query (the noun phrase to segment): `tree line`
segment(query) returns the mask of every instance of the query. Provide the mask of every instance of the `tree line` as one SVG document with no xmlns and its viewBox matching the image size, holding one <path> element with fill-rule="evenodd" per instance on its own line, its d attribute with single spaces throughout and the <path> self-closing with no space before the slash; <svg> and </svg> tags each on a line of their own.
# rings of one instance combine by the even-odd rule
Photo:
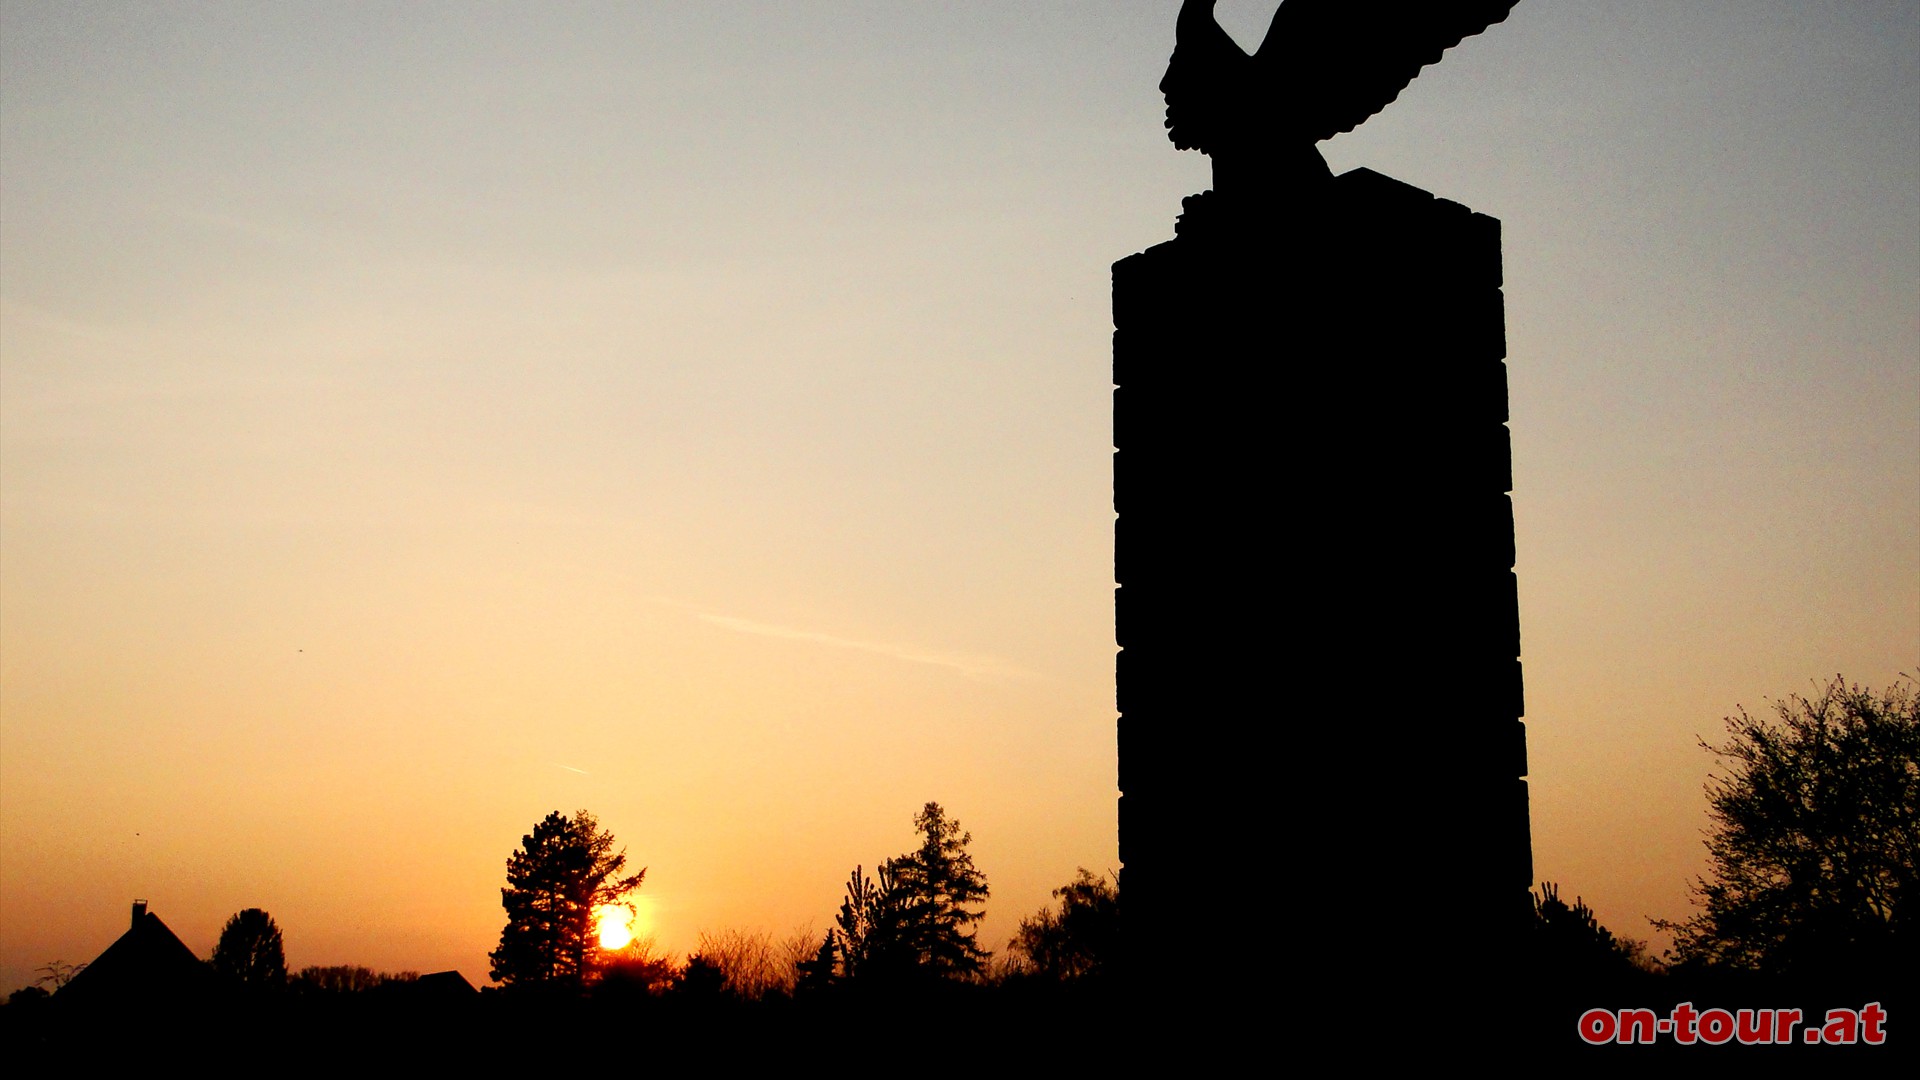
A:
<svg viewBox="0 0 1920 1080">
<path fill-rule="evenodd" d="M 1695 912 L 1685 920 L 1649 919 L 1652 928 L 1671 934 L 1673 945 L 1657 960 L 1643 941 L 1613 935 L 1579 897 L 1569 906 L 1550 882 L 1536 892 L 1528 952 L 1535 968 L 1562 976 L 1619 982 L 1669 975 L 1681 982 L 1769 979 L 1816 985 L 1903 986 L 1920 967 L 1920 932 L 1915 925 L 1920 876 L 1920 699 L 1910 678 L 1878 693 L 1836 677 L 1811 696 L 1791 695 L 1773 703 L 1770 718 L 1742 710 L 1725 719 L 1726 740 L 1698 743 L 1721 767 L 1708 781 L 1707 871 L 1690 885 Z"/>
<path fill-rule="evenodd" d="M 512 992 L 575 995 L 590 991 L 726 995 L 742 999 L 824 994 L 857 988 L 893 990 L 950 983 L 1039 979 L 1058 981 L 1098 980 L 1116 971 L 1119 963 L 1119 892 L 1116 884 L 1081 869 L 1076 880 L 1053 892 L 1061 904 L 1023 920 L 1001 963 L 977 939 L 990 886 L 967 849 L 973 837 L 936 802 L 927 802 L 912 823 L 922 841 L 916 849 L 880 862 L 870 876 L 863 865 L 854 867 L 832 926 L 815 942 L 803 933 L 778 944 L 765 934 L 703 934 L 682 966 L 653 954 L 646 941 L 607 948 L 596 930 L 609 908 L 632 911 L 630 897 L 644 879 L 645 869 L 626 874 L 626 854 L 589 811 L 548 814 L 510 857 L 502 902 L 509 918 L 491 956 L 493 978 Z"/>
<path fill-rule="evenodd" d="M 1569 904 L 1550 882 L 1534 895 L 1525 958 L 1533 973 L 1577 984 L 1680 976 L 1876 979 L 1920 969 L 1914 926 L 1920 840 L 1920 699 L 1910 678 L 1881 693 L 1836 679 L 1814 694 L 1776 701 L 1769 717 L 1729 716 L 1725 742 L 1700 744 L 1722 768 L 1708 783 L 1707 872 L 1694 883 L 1695 914 L 1683 921 L 1652 921 L 1673 936 L 1673 947 L 1657 961 L 1642 942 L 1612 934 L 1579 896 Z M 615 946 L 598 940 L 596 923 L 607 909 L 626 909 L 646 878 L 590 812 L 548 814 L 510 855 L 502 901 L 507 920 L 491 957 L 491 975 L 513 997 L 633 996 L 758 1001 L 988 984 L 1103 987 L 1123 975 L 1119 880 L 1084 871 L 1052 893 L 1055 903 L 1023 919 L 999 955 L 981 945 L 978 927 L 991 889 L 968 849 L 973 837 L 935 801 L 912 818 L 917 847 L 849 873 L 842 900 L 825 933 L 704 932 L 684 962 L 656 954 L 646 940 Z M 418 976 L 343 965 L 287 970 L 281 929 L 267 912 L 251 907 L 229 918 L 207 963 L 226 985 L 253 995 L 352 995 L 406 985 Z M 40 985 L 15 993 L 10 1005 L 57 991 L 83 967 L 56 961 L 43 967 Z"/>
<path fill-rule="evenodd" d="M 1769 720 L 1741 711 L 1726 720 L 1727 740 L 1699 743 L 1723 768 L 1708 784 L 1708 870 L 1692 887 L 1696 912 L 1684 921 L 1650 919 L 1651 927 L 1673 934 L 1673 947 L 1658 959 L 1642 940 L 1612 934 L 1579 896 L 1569 905 L 1550 881 L 1535 892 L 1522 966 L 1562 979 L 1634 982 L 1673 972 L 1681 977 L 1779 976 L 1833 980 L 1918 970 L 1914 897 L 1920 894 L 1920 697 L 1909 678 L 1880 693 L 1836 678 L 1812 696 L 1791 695 L 1775 703 Z M 741 950 L 726 952 L 703 945 L 686 961 L 692 982 L 750 996 L 856 987 L 899 987 L 961 981 L 1104 981 L 1118 975 L 1122 958 L 1118 882 L 1085 872 L 1053 892 L 1057 904 L 1022 920 L 1000 961 L 979 945 L 976 928 L 990 887 L 967 850 L 972 836 L 931 801 L 914 818 L 919 848 L 850 873 L 833 926 L 807 951 L 795 941 L 782 942 L 784 976 L 777 979 L 741 977 Z M 568 915 L 566 955 L 590 956 L 590 906 L 612 901 L 640 876 L 622 879 L 608 838 L 584 811 L 571 821 L 587 823 L 579 843 L 601 854 L 570 864 L 595 867 Z M 510 986 L 552 982 L 545 972 L 565 970 L 560 981 L 578 990 L 593 981 L 590 969 L 542 962 L 495 968 L 494 976 Z M 497 959 L 516 941 L 552 933 L 550 923 L 510 918 Z M 650 988 L 676 985 L 657 959 L 648 959 Z M 518 888 L 510 879 L 507 908 L 514 913 Z M 546 824 L 557 829 L 569 820 L 553 814 Z M 753 954 L 763 959 L 773 951 L 770 940 Z"/>
</svg>

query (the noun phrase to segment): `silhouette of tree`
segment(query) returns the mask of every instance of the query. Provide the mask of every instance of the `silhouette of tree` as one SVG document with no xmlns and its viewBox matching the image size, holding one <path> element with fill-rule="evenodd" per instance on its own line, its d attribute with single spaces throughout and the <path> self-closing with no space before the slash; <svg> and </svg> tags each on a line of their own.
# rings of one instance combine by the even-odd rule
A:
<svg viewBox="0 0 1920 1080">
<path fill-rule="evenodd" d="M 640 886 L 646 870 L 622 877 L 627 855 L 584 809 L 570 818 L 555 811 L 539 822 L 508 860 L 508 884 L 501 895 L 508 918 L 498 946 L 490 955 L 492 977 L 511 987 L 578 991 L 593 977 L 597 955 L 596 908 L 625 904 L 625 897 Z"/>
<path fill-rule="evenodd" d="M 668 955 L 657 952 L 652 937 L 633 940 L 619 950 L 601 953 L 597 982 L 592 990 L 596 996 L 622 999 L 659 997 L 679 985 L 681 970 Z"/>
<path fill-rule="evenodd" d="M 781 987 L 789 996 L 795 993 L 810 964 L 817 959 L 819 949 L 812 923 L 810 922 L 796 928 L 776 945 L 777 959 L 782 974 Z"/>
<path fill-rule="evenodd" d="M 978 947 L 975 925 L 985 914 L 965 907 L 986 900 L 990 894 L 986 879 L 975 867 L 966 847 L 972 838 L 957 822 L 948 820 L 938 803 L 928 802 L 913 823 L 924 839 L 919 850 L 888 862 L 900 900 L 902 931 L 909 950 L 919 970 L 944 977 L 979 974 L 991 953 Z"/>
<path fill-rule="evenodd" d="M 1757 720 L 1743 711 L 1726 721 L 1731 737 L 1724 745 L 1700 744 L 1729 768 L 1706 786 L 1713 825 L 1706 841 L 1712 868 L 1694 887 L 1696 915 L 1683 923 L 1655 922 L 1676 935 L 1671 957 L 1676 964 L 1796 975 L 1880 968 L 1893 970 L 1914 962 L 1916 859 L 1920 836 L 1920 699 L 1910 681 L 1879 695 L 1836 677 L 1815 699 L 1792 696 L 1775 704 L 1776 721 Z"/>
<path fill-rule="evenodd" d="M 417 972 L 405 971 L 392 973 L 380 972 L 359 965 L 335 965 L 331 966 L 308 966 L 293 975 L 291 982 L 293 989 L 304 994 L 348 994 L 368 992 L 392 985 L 416 982 L 419 977 Z"/>
<path fill-rule="evenodd" d="M 834 984 L 837 955 L 835 932 L 829 929 L 818 948 L 809 958 L 795 961 L 796 977 L 795 996 L 818 993 L 827 989 Z"/>
<path fill-rule="evenodd" d="M 857 866 L 850 876 L 845 897 L 835 920 L 837 930 L 830 933 L 830 940 L 838 954 L 841 977 L 848 979 L 861 978 L 880 979 L 902 976 L 913 966 L 904 937 L 901 919 L 903 899 L 890 860 L 879 867 L 877 880 L 865 877 L 863 867 Z"/>
<path fill-rule="evenodd" d="M 1644 959 L 1644 944 L 1630 939 L 1616 939 L 1579 896 L 1571 907 L 1560 900 L 1555 883 L 1543 882 L 1538 893 L 1533 894 L 1534 916 L 1532 927 L 1533 959 L 1543 973 L 1558 978 L 1573 976 L 1620 976 L 1636 971 L 1647 971 L 1650 966 Z"/>
<path fill-rule="evenodd" d="M 831 941 L 839 950 L 843 977 L 883 982 L 916 977 L 961 977 L 978 975 L 991 954 L 979 948 L 973 926 L 984 914 L 966 907 L 989 897 L 987 880 L 975 867 L 966 847 L 972 838 L 935 803 L 929 801 L 913 821 L 923 839 L 919 850 L 883 862 L 875 879 L 867 879 L 859 867 L 852 873 Z"/>
<path fill-rule="evenodd" d="M 40 973 L 34 984 L 39 987 L 51 987 L 54 993 L 63 988 L 87 967 L 86 963 L 75 965 L 56 959 L 35 969 Z"/>
<path fill-rule="evenodd" d="M 740 999 L 758 1001 L 770 996 L 791 993 L 795 973 L 792 964 L 783 962 L 780 948 L 767 931 L 726 930 L 717 932 L 701 931 L 696 937 L 694 955 L 722 972 L 726 992 Z"/>
<path fill-rule="evenodd" d="M 233 915 L 224 926 L 211 958 L 214 970 L 251 992 L 263 992 L 284 988 L 288 977 L 281 930 L 266 911 L 250 907 Z"/>
<path fill-rule="evenodd" d="M 699 1000 L 711 1000 L 719 998 L 729 993 L 727 974 L 717 963 L 695 952 L 673 979 L 672 993 L 683 998 Z"/>
<path fill-rule="evenodd" d="M 1119 892 L 1111 882 L 1080 868 L 1074 881 L 1051 892 L 1060 902 L 1059 912 L 1045 907 L 1033 916 L 1022 919 L 1008 949 L 1021 958 L 1024 973 L 1059 982 L 1110 975 L 1119 960 Z"/>
<path fill-rule="evenodd" d="M 31 985 L 12 992 L 6 1000 L 7 1007 L 25 1010 L 35 1010 L 42 1007 L 44 1002 L 50 1000 L 51 994 L 43 986 Z"/>
</svg>

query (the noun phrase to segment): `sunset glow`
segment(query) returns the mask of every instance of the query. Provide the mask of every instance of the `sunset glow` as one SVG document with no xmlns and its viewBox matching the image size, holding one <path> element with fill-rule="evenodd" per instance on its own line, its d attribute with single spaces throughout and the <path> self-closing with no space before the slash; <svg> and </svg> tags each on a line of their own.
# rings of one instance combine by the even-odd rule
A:
<svg viewBox="0 0 1920 1080">
<path fill-rule="evenodd" d="M 1112 262 L 1172 238 L 1183 199 L 1212 185 L 1210 160 L 1168 143 L 1161 92 L 1180 0 L 968 5 L 883 3 L 306 4 L 0 0 L 0 996 L 35 984 L 48 961 L 91 962 L 125 932 L 136 896 L 202 959 L 232 913 L 258 906 L 284 930 L 287 963 L 490 976 L 510 855 L 546 814 L 591 810 L 645 883 L 593 917 L 601 947 L 684 960 L 704 933 L 749 928 L 820 944 L 854 870 L 914 849 L 913 813 L 931 799 L 966 823 L 991 890 L 979 943 L 997 951 L 1078 869 L 1117 871 Z M 1499 219 L 1533 865 L 1624 937 L 1688 915 L 1721 716 L 1845 676 L 1881 688 L 1920 661 L 1920 109 L 1920 3 L 1623 0 L 1611 4 L 1529 3 L 1428 70 L 1387 111 L 1319 145 L 1334 174 L 1365 167 Z M 1244 714 L 1169 718 L 1219 755 L 1248 753 L 1237 732 L 1300 722 L 1351 727 L 1355 786 L 1408 725 L 1465 723 L 1476 702 L 1397 678 L 1397 612 L 1348 648 L 1379 659 L 1375 687 L 1320 685 L 1261 612 L 1178 633 L 1272 634 L 1271 671 L 1218 673 L 1262 688 Z M 1346 446 L 1308 460 L 1222 454 L 1194 529 L 1271 529 L 1275 558 L 1248 578 L 1366 571 L 1287 564 L 1289 528 L 1340 528 L 1301 498 L 1338 477 Z M 1342 363 L 1279 351 L 1181 361 L 1217 395 L 1241 393 L 1240 365 Z M 1255 49 L 1279 0 L 1226 0 L 1220 22 Z M 1374 424 L 1365 401 L 1276 400 L 1274 425 L 1307 408 L 1351 416 L 1358 444 Z M 1398 473 L 1344 479 L 1390 501 L 1411 481 Z M 1406 543 L 1456 526 L 1408 516 Z"/>
<path fill-rule="evenodd" d="M 625 906 L 609 905 L 596 909 L 600 948 L 611 951 L 623 948 L 632 941 L 633 935 L 631 927 L 632 913 Z"/>
</svg>

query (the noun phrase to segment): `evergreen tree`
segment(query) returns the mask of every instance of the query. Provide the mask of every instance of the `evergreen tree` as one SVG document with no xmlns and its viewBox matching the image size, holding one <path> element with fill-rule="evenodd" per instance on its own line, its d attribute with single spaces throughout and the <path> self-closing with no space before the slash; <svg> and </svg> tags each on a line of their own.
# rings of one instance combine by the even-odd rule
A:
<svg viewBox="0 0 1920 1080">
<path fill-rule="evenodd" d="M 908 975 L 917 964 L 904 931 L 904 898 L 894 871 L 895 859 L 880 865 L 876 878 L 865 877 L 863 867 L 857 867 L 848 880 L 847 894 L 836 917 L 836 928 L 831 937 L 838 950 L 842 977 L 881 980 Z"/>
<path fill-rule="evenodd" d="M 623 904 L 626 896 L 641 885 L 646 869 L 621 877 L 626 861 L 625 851 L 615 851 L 615 839 L 584 809 L 570 818 L 555 811 L 542 820 L 508 859 L 508 885 L 501 892 L 508 919 L 497 949 L 490 955 L 492 977 L 512 987 L 578 991 L 592 977 L 597 957 L 596 914 L 598 908 Z"/>
<path fill-rule="evenodd" d="M 1538 892 L 1532 894 L 1534 913 L 1530 939 L 1533 959 L 1543 976 L 1560 979 L 1626 976 L 1642 970 L 1636 960 L 1645 947 L 1631 939 L 1618 939 L 1598 921 L 1596 914 L 1577 896 L 1574 905 L 1568 905 L 1559 897 L 1557 884 L 1543 881 Z"/>
<path fill-rule="evenodd" d="M 941 977 L 972 976 L 981 972 L 992 953 L 979 947 L 975 926 L 985 913 L 967 908 L 989 898 L 987 880 L 975 867 L 966 847 L 972 838 L 956 821 L 948 820 L 939 804 L 929 801 L 913 823 L 924 839 L 919 850 L 889 861 L 905 950 L 919 971 Z"/>
<path fill-rule="evenodd" d="M 929 801 L 913 822 L 924 839 L 919 850 L 882 862 L 875 879 L 870 879 L 856 866 L 828 943 L 838 949 L 842 978 L 876 982 L 922 977 L 966 977 L 980 973 L 991 954 L 978 946 L 975 925 L 985 914 L 966 907 L 988 898 L 987 880 L 975 867 L 966 847 L 972 838 L 935 803 Z"/>
<path fill-rule="evenodd" d="M 826 990 L 834 984 L 837 953 L 835 932 L 829 929 L 820 945 L 811 958 L 796 961 L 795 996 L 818 993 Z"/>
</svg>

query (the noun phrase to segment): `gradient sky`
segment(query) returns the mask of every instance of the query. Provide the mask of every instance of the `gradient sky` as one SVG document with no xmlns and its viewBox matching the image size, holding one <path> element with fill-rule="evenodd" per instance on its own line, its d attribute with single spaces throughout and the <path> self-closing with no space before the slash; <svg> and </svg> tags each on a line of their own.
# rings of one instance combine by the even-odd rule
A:
<svg viewBox="0 0 1920 1080">
<path fill-rule="evenodd" d="M 90 960 L 121 931 L 138 896 L 203 955 L 232 911 L 263 906 L 284 928 L 289 962 L 487 973 L 507 855 L 547 811 L 590 808 L 649 871 L 643 894 L 662 946 L 684 952 L 701 929 L 827 927 L 850 869 L 912 848 L 911 816 L 931 798 L 964 823 L 993 891 L 983 943 L 995 948 L 1078 867 L 1114 868 L 1109 264 L 1170 236 L 1180 197 L 1208 186 L 1207 161 L 1165 141 L 1156 86 L 1171 48 L 1176 0 L 1039 3 L 0 3 L 0 992 L 30 982 L 39 963 Z M 1704 782 L 1722 717 L 1843 674 L 1876 687 L 1920 666 L 1920 4 L 1910 0 L 1523 0 L 1508 22 L 1461 46 L 1364 128 L 1322 146 L 1336 172 L 1364 165 L 1502 218 L 1536 874 L 1584 897 L 1615 932 L 1647 938 L 1646 916 L 1684 917 L 1689 877 L 1703 870 Z M 1220 19 L 1251 47 L 1275 4 L 1223 0 Z M 1402 723 L 1445 695 L 1410 685 L 1382 704 Z"/>
</svg>

